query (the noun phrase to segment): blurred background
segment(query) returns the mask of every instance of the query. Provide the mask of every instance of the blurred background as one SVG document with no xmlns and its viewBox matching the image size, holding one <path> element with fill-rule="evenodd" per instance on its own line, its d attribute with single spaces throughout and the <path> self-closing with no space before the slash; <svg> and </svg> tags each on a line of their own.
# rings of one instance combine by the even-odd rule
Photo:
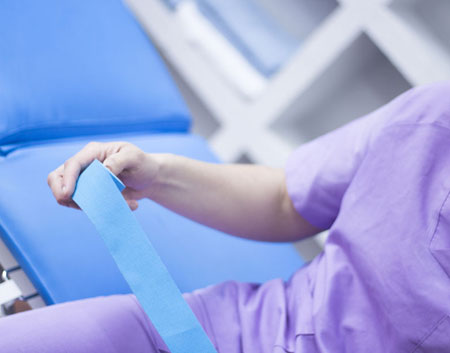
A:
<svg viewBox="0 0 450 353">
<path fill-rule="evenodd" d="M 283 166 L 293 148 L 375 109 L 411 87 L 450 78 L 450 0 L 188 0 L 128 0 L 129 4 L 170 67 L 194 117 L 194 131 L 208 138 L 211 146 L 221 159 L 227 162 L 241 161 Z"/>
<path fill-rule="evenodd" d="M 193 116 L 193 132 L 206 138 L 213 151 L 224 162 L 255 163 L 283 167 L 290 153 L 297 147 L 383 105 L 409 88 L 450 78 L 450 0 L 125 0 L 128 5 L 167 64 Z M 295 245 L 305 261 L 311 260 L 321 249 L 326 233 Z M 17 282 L 23 294 L 36 292 L 22 270 L 11 271 L 11 278 Z M 0 240 L 0 262 L 5 268 L 16 269 L 18 264 Z M 31 303 L 34 308 L 44 305 L 42 299 L 32 293 Z"/>
</svg>

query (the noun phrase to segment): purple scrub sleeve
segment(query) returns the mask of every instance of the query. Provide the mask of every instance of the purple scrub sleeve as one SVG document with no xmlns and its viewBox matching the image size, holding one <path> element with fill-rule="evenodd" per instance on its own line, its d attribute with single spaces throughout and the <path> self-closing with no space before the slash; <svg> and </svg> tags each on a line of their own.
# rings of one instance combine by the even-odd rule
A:
<svg viewBox="0 0 450 353">
<path fill-rule="evenodd" d="M 312 224 L 322 229 L 329 229 L 338 215 L 342 198 L 368 149 L 384 127 L 389 123 L 395 121 L 410 104 L 414 104 L 414 100 L 421 96 L 417 89 L 409 91 L 398 97 L 390 103 L 369 114 L 297 148 L 291 155 L 286 166 L 286 181 L 289 194 L 296 210 Z"/>
</svg>

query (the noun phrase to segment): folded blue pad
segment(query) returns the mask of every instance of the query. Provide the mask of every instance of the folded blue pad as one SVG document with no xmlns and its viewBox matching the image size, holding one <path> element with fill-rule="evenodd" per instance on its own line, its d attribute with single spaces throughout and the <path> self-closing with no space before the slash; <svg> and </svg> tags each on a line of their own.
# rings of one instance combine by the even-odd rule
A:
<svg viewBox="0 0 450 353">
<path fill-rule="evenodd" d="M 84 138 L 77 140 L 63 141 L 20 148 L 0 158 L 0 235 L 48 304 L 95 296 L 130 292 L 129 287 L 118 270 L 106 247 L 93 226 L 82 212 L 60 206 L 56 203 L 46 182 L 47 174 L 83 147 L 90 139 Z M 254 242 L 229 236 L 184 218 L 148 200 L 143 200 L 135 214 L 140 224 L 164 262 L 181 291 L 188 291 L 230 279 L 254 282 L 261 282 L 278 277 L 287 278 L 304 263 L 292 245 Z M 211 162 L 217 161 L 202 138 L 185 134 L 163 134 L 165 135 L 118 136 L 122 140 L 129 141 L 149 152 L 170 152 Z M 110 136 L 93 136 L 94 141 L 111 140 Z"/>
<path fill-rule="evenodd" d="M 7 0 L 0 3 L 0 145 L 13 144 L 72 136 L 130 132 L 148 132 L 187 131 L 190 124 L 189 114 L 164 64 L 150 41 L 120 0 L 99 0 L 91 1 L 69 0 Z"/>
<path fill-rule="evenodd" d="M 198 5 L 200 10 L 247 59 L 253 65 L 264 75 L 269 76 L 278 70 L 292 54 L 300 44 L 297 40 L 281 28 L 278 23 L 257 4 L 252 0 L 197 0 Z"/>
</svg>

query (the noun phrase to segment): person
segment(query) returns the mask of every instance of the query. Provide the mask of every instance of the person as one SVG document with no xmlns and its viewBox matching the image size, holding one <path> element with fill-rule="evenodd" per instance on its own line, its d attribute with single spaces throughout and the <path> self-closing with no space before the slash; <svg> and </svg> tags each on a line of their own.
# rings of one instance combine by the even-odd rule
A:
<svg viewBox="0 0 450 353">
<path fill-rule="evenodd" d="M 295 241 L 329 228 L 329 237 L 322 252 L 308 265 L 298 270 L 289 281 L 274 280 L 261 284 L 226 282 L 184 295 L 219 353 L 255 353 L 426 352 L 439 353 L 450 352 L 450 127 L 450 83 L 446 82 L 410 90 L 378 110 L 300 147 L 291 155 L 284 170 L 252 165 L 215 165 L 166 154 L 147 154 L 127 142 L 91 143 L 48 176 L 48 181 L 56 199 L 62 206 L 77 207 L 71 198 L 77 176 L 96 157 L 128 186 L 123 193 L 131 209 L 137 209 L 139 200 L 149 198 L 187 217 L 234 235 L 263 241 Z M 127 295 L 97 298 L 57 305 L 0 319 L 0 352 L 56 352 L 158 352 L 166 349 L 134 297 Z"/>
</svg>

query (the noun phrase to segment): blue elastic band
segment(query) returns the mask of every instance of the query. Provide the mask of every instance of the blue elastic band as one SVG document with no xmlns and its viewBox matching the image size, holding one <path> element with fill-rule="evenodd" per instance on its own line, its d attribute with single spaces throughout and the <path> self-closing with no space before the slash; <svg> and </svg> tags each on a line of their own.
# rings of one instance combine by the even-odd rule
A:
<svg viewBox="0 0 450 353">
<path fill-rule="evenodd" d="M 215 349 L 198 321 L 188 305 L 182 297 L 181 293 L 123 197 L 121 193 L 125 186 L 96 159 L 80 176 L 72 198 L 87 215 L 94 225 L 106 244 L 118 267 L 158 332 L 172 353 L 216 353 Z"/>
</svg>

